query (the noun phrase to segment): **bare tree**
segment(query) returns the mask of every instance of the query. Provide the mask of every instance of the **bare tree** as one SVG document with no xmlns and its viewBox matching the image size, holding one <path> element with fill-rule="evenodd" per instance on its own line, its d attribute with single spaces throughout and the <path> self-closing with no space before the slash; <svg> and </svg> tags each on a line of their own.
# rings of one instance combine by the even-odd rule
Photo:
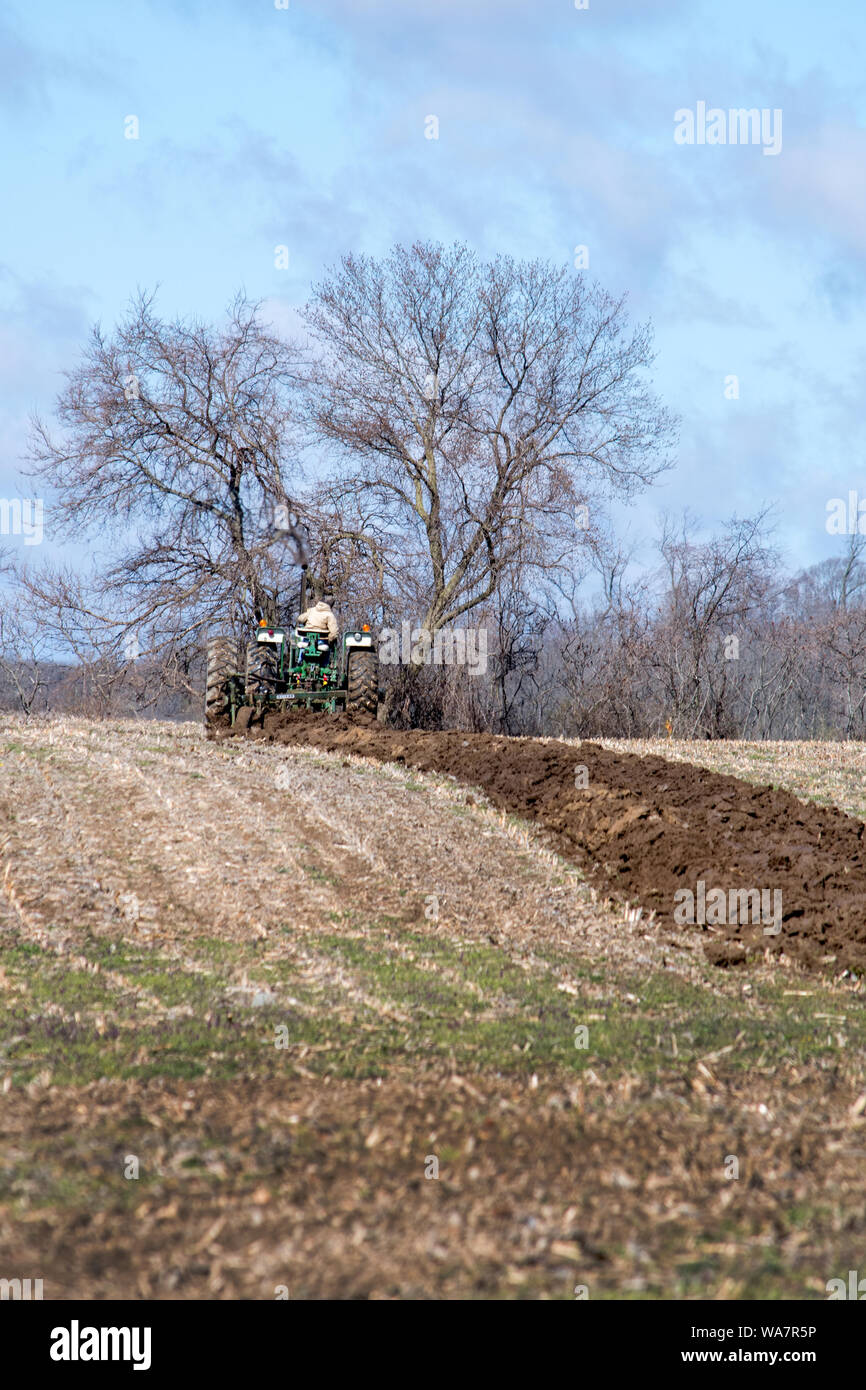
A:
<svg viewBox="0 0 866 1390">
<path fill-rule="evenodd" d="M 417 245 L 395 249 L 385 260 L 346 256 L 337 272 L 316 289 L 306 316 L 323 349 L 311 381 L 310 408 L 315 428 L 339 453 L 340 468 L 330 485 L 332 498 L 366 535 L 399 537 L 398 601 L 423 603 L 422 626 L 433 633 L 489 600 L 519 553 L 527 527 L 544 540 L 540 562 L 549 570 L 564 560 L 579 529 L 578 512 L 591 494 L 606 487 L 626 494 L 651 481 L 666 464 L 673 424 L 640 375 L 652 361 L 650 329 L 627 330 L 623 304 L 569 271 L 503 257 L 482 265 L 466 246 Z"/>
<path fill-rule="evenodd" d="M 98 572 L 94 598 L 105 618 L 122 613 L 124 632 L 171 662 L 201 645 L 202 631 L 212 624 L 245 626 L 276 609 L 294 576 L 289 567 L 298 557 L 285 542 L 299 544 L 301 534 L 287 484 L 295 468 L 293 396 L 300 368 L 296 352 L 263 326 L 257 306 L 239 296 L 230 307 L 227 324 L 219 330 L 196 322 L 163 322 L 155 313 L 152 297 L 140 295 L 112 337 L 95 328 L 81 364 L 70 373 L 56 409 L 62 431 L 57 438 L 40 419 L 34 421 L 31 469 L 54 488 L 59 534 L 106 538 L 115 549 Z M 54 608 L 62 608 L 68 595 L 55 591 Z M 117 641 L 117 622 L 107 623 Z"/>
<path fill-rule="evenodd" d="M 863 735 L 866 710 L 866 579 L 866 536 L 858 532 L 849 537 L 845 552 L 817 566 L 806 576 L 806 591 L 809 597 L 813 625 L 820 628 L 824 653 L 831 670 L 830 681 L 839 707 L 837 716 L 843 724 L 846 739 Z"/>
<path fill-rule="evenodd" d="M 14 589 L 0 590 L 0 699 L 11 704 L 28 718 L 38 709 L 47 710 L 49 685 L 47 670 L 52 665 L 49 637 L 29 611 L 17 602 Z"/>
<path fill-rule="evenodd" d="M 677 527 L 666 518 L 659 545 L 667 580 L 667 589 L 654 635 L 653 658 L 663 677 L 674 729 L 689 736 L 725 737 L 733 734 L 727 688 L 740 671 L 739 654 L 749 616 L 766 598 L 776 558 L 765 541 L 766 510 L 755 517 L 742 520 L 733 518 L 724 532 L 701 545 L 692 540 L 693 520 L 687 512 Z"/>
</svg>

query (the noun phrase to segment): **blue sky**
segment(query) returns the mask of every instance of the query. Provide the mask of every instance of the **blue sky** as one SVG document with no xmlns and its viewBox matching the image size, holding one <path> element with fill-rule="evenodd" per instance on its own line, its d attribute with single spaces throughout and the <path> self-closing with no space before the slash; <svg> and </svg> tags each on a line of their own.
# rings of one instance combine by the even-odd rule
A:
<svg viewBox="0 0 866 1390">
<path fill-rule="evenodd" d="M 93 321 L 113 324 L 136 289 L 160 285 L 160 311 L 218 319 L 238 286 L 265 302 L 270 319 L 289 330 L 312 282 L 345 251 L 379 253 L 413 238 L 464 239 L 486 256 L 502 252 L 572 264 L 575 245 L 589 246 L 589 273 L 656 326 L 656 388 L 682 421 L 677 466 L 632 507 L 614 509 L 619 530 L 647 538 L 659 511 L 689 507 L 709 525 L 773 502 L 784 558 L 793 567 L 823 559 L 840 545 L 824 530 L 827 499 L 866 488 L 862 424 L 866 360 L 866 9 L 852 0 L 713 0 L 591 0 L 585 11 L 566 0 L 292 0 L 281 10 L 270 0 L 88 0 L 14 4 L 0 17 L 0 115 L 4 194 L 0 225 L 0 497 L 30 492 L 19 476 L 29 413 L 49 408 Z M 775 157 L 752 145 L 680 145 L 674 141 L 674 112 L 707 106 L 782 110 L 782 149 Z M 289 247 L 289 269 L 273 265 L 278 243 Z M 425 139 L 427 116 L 438 116 L 439 140 Z M 139 118 L 139 139 L 123 138 L 129 115 Z M 739 400 L 724 398 L 729 375 L 739 379 Z"/>
</svg>

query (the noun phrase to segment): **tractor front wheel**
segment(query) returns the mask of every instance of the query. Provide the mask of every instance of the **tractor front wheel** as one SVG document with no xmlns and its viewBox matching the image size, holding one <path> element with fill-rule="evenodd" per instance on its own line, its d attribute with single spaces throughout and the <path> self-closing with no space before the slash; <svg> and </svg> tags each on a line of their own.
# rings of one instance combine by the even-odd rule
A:
<svg viewBox="0 0 866 1390">
<path fill-rule="evenodd" d="M 352 651 L 349 656 L 347 686 L 346 711 L 352 713 L 362 712 L 376 715 L 378 698 L 378 658 L 375 652 L 361 649 Z"/>
</svg>

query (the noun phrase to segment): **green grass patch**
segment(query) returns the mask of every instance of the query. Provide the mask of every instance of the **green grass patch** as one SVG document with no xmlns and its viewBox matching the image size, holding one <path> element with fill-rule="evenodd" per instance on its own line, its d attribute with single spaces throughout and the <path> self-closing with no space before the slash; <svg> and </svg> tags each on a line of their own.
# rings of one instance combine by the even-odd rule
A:
<svg viewBox="0 0 866 1390">
<path fill-rule="evenodd" d="M 331 886 L 340 886 L 340 880 L 336 876 L 325 871 L 315 866 L 304 864 L 301 866 L 304 873 L 314 882 L 327 884 Z"/>
<path fill-rule="evenodd" d="M 519 1073 L 582 1072 L 591 1067 L 606 1082 L 626 1073 L 654 1081 L 692 1078 L 699 1059 L 723 1075 L 818 1062 L 830 1068 L 866 1059 L 866 1014 L 859 999 L 815 986 L 804 996 L 786 993 L 791 981 L 754 982 L 751 996 L 718 996 L 711 974 L 699 985 L 666 971 L 626 980 L 588 962 L 541 951 L 526 967 L 495 947 L 408 929 L 391 918 L 363 927 L 346 913 L 332 914 L 333 930 L 312 937 L 304 949 L 343 969 L 306 974 L 290 952 L 282 957 L 271 942 L 237 942 L 209 936 L 188 941 L 184 949 L 204 968 L 199 972 L 144 944 L 88 935 L 78 951 L 102 970 L 80 969 L 30 943 L 9 942 L 0 959 L 12 982 L 22 986 L 0 1020 L 0 1057 L 19 1085 L 49 1069 L 54 1082 L 81 1084 L 103 1077 L 179 1077 L 287 1074 L 301 1050 L 306 1068 L 348 1077 L 383 1075 L 394 1067 L 451 1059 L 459 1067 Z M 147 993 L 144 998 L 111 984 L 102 971 L 114 970 Z M 277 999 L 252 1007 L 256 990 L 271 991 Z M 577 995 L 559 989 L 563 977 L 570 978 Z M 60 1005 L 63 1017 L 45 1012 L 48 1004 Z M 249 991 L 234 992 L 243 977 Z"/>
</svg>

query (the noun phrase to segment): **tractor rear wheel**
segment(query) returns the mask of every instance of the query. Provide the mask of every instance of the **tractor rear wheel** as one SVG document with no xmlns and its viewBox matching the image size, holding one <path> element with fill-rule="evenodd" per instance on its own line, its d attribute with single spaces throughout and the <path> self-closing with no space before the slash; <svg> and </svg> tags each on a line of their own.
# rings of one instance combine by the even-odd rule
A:
<svg viewBox="0 0 866 1390">
<path fill-rule="evenodd" d="M 246 651 L 245 696 L 246 700 L 255 700 L 259 694 L 264 694 L 266 689 L 272 688 L 278 673 L 278 660 L 276 652 L 270 645 L 253 641 L 248 644 Z"/>
<path fill-rule="evenodd" d="M 378 657 L 374 651 L 361 649 L 352 651 L 349 656 L 348 667 L 346 711 L 351 712 L 362 712 L 376 715 L 378 698 Z"/>
<path fill-rule="evenodd" d="M 235 644 L 231 636 L 221 635 L 210 640 L 207 644 L 207 664 L 205 710 L 205 723 L 207 727 L 218 724 L 223 716 L 229 713 L 230 706 L 227 685 L 232 676 L 236 674 L 237 662 L 237 654 Z"/>
</svg>

